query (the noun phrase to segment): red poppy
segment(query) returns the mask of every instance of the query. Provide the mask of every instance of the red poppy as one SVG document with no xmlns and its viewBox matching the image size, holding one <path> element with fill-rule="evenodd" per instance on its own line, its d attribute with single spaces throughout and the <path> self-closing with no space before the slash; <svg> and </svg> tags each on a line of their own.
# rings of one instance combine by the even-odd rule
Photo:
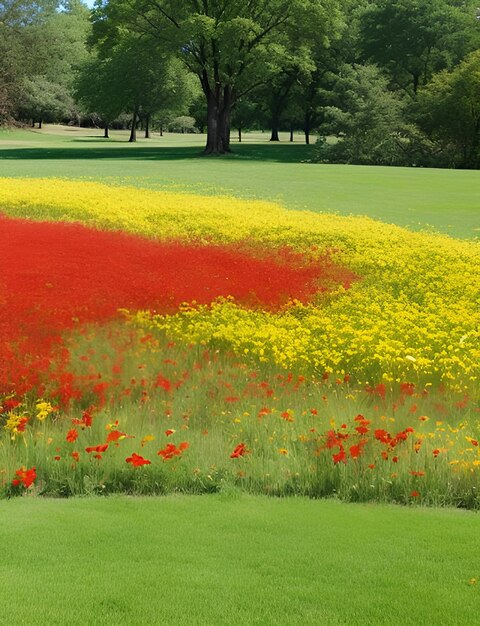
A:
<svg viewBox="0 0 480 626">
<path fill-rule="evenodd" d="M 352 459 L 356 459 L 359 458 L 362 452 L 362 446 L 361 444 L 357 444 L 350 447 L 350 455 Z"/>
<path fill-rule="evenodd" d="M 93 446 L 85 448 L 85 451 L 88 453 L 94 452 L 98 453 L 102 453 L 106 451 L 108 449 L 109 445 L 108 443 L 100 445 L 94 446 Z"/>
<path fill-rule="evenodd" d="M 158 451 L 157 454 L 163 457 L 164 461 L 172 458 L 175 456 L 180 456 L 184 450 L 186 450 L 189 446 L 189 442 L 181 442 L 178 447 L 173 444 L 168 444 L 165 448 Z"/>
<path fill-rule="evenodd" d="M 415 498 L 420 497 L 420 493 L 417 491 L 412 491 L 410 494 L 410 496 Z"/>
<path fill-rule="evenodd" d="M 73 451 L 71 454 L 71 455 L 74 460 L 74 461 L 79 462 L 80 458 L 79 452 L 77 451 Z"/>
<path fill-rule="evenodd" d="M 165 432 L 165 434 L 167 437 L 170 436 L 176 432 L 174 429 L 167 429 Z"/>
<path fill-rule="evenodd" d="M 420 477 L 424 476 L 425 474 L 425 472 L 423 471 L 410 471 L 409 473 L 413 476 Z"/>
<path fill-rule="evenodd" d="M 75 442 L 78 437 L 78 431 L 75 429 L 70 429 L 67 433 L 66 437 L 66 441 L 71 443 Z"/>
<path fill-rule="evenodd" d="M 28 469 L 23 467 L 18 470 L 17 469 L 15 473 L 18 478 L 12 480 L 12 486 L 18 486 L 22 483 L 25 488 L 29 488 L 34 482 L 37 476 L 35 467 Z"/>
<path fill-rule="evenodd" d="M 332 457 L 334 464 L 338 464 L 340 462 L 346 463 L 346 455 L 345 450 L 341 447 L 338 453 L 333 455 L 332 456 Z"/>
<path fill-rule="evenodd" d="M 389 444 L 391 441 L 391 435 L 386 431 L 382 429 L 378 429 L 374 431 L 374 437 L 379 441 L 383 443 Z"/>
<path fill-rule="evenodd" d="M 115 442 L 119 440 L 119 439 L 128 438 L 134 438 L 134 436 L 130 436 L 125 433 L 118 430 L 112 430 L 108 433 L 106 441 L 109 442 Z"/>
<path fill-rule="evenodd" d="M 400 390 L 403 395 L 408 396 L 412 396 L 414 393 L 415 388 L 415 384 L 411 383 L 401 383 L 400 386 Z"/>
<path fill-rule="evenodd" d="M 55 462 L 56 461 L 58 461 L 62 458 L 61 457 L 57 455 L 57 456 L 54 457 Z"/>
<path fill-rule="evenodd" d="M 135 453 L 132 453 L 131 457 L 126 458 L 126 462 L 131 464 L 135 467 L 139 467 L 145 465 L 151 464 L 151 461 Z"/>
<path fill-rule="evenodd" d="M 169 392 L 170 391 L 172 386 L 170 381 L 164 377 L 160 374 L 159 374 L 156 379 L 154 386 L 159 387 L 163 389 L 167 392 Z"/>
<path fill-rule="evenodd" d="M 84 412 L 81 419 L 72 419 L 72 423 L 75 425 L 80 425 L 82 428 L 91 427 L 93 421 L 93 417 L 89 411 L 84 411 Z"/>
<path fill-rule="evenodd" d="M 238 458 L 245 455 L 245 454 L 249 453 L 249 451 L 244 443 L 239 443 L 234 449 L 231 455 L 230 454 L 230 458 Z"/>
<path fill-rule="evenodd" d="M 436 449 L 432 451 L 433 456 L 436 458 L 437 458 L 440 453 L 440 450 L 438 449 Z"/>
</svg>

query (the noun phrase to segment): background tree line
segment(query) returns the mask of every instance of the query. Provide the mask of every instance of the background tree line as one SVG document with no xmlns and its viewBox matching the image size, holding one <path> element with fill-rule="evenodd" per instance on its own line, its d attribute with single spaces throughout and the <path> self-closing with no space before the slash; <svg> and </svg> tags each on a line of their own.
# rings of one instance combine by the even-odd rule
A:
<svg viewBox="0 0 480 626">
<path fill-rule="evenodd" d="M 243 129 L 271 129 L 271 141 L 278 141 L 280 131 L 303 131 L 307 144 L 313 131 L 319 136 L 313 159 L 322 162 L 333 162 L 478 168 L 480 163 L 480 18 L 477 0 L 99 0 L 91 11 L 79 0 L 0 0 L 0 120 L 3 124 L 24 123 L 41 125 L 43 121 L 103 126 L 107 138 L 109 128 L 129 127 L 132 142 L 140 125 L 147 138 L 153 130 L 207 131 L 206 155 L 229 153 L 232 128 L 241 139 Z"/>
</svg>

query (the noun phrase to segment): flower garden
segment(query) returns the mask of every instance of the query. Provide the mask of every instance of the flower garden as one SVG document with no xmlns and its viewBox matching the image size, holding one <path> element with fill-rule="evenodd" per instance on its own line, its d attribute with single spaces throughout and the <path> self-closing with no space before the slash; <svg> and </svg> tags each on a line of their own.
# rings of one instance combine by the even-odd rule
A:
<svg viewBox="0 0 480 626">
<path fill-rule="evenodd" d="M 276 495 L 332 496 L 349 501 L 384 501 L 479 508 L 480 441 L 479 380 L 480 376 L 479 245 L 437 234 L 417 233 L 369 219 L 287 210 L 274 203 L 148 190 L 72 180 L 0 178 L 0 490 L 4 496 L 34 492 L 40 495 L 202 493 L 233 489 Z"/>
</svg>

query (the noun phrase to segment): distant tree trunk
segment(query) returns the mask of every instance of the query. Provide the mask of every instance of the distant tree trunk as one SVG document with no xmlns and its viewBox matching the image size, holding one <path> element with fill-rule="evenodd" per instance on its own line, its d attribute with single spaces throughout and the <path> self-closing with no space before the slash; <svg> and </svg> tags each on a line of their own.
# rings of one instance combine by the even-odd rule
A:
<svg viewBox="0 0 480 626">
<path fill-rule="evenodd" d="M 278 119 L 275 115 L 272 120 L 271 127 L 271 134 L 270 141 L 279 141 L 279 123 Z"/>
<path fill-rule="evenodd" d="M 291 124 L 290 129 L 290 137 L 289 141 L 292 142 L 294 141 L 294 135 L 293 124 Z"/>
<path fill-rule="evenodd" d="M 308 146 L 310 143 L 310 130 L 311 116 L 309 112 L 306 112 L 305 115 L 304 126 L 305 138 L 305 142 Z"/>
<path fill-rule="evenodd" d="M 104 130 L 104 138 L 109 138 L 109 127 L 108 123 L 105 123 Z"/>
<path fill-rule="evenodd" d="M 40 129 L 42 128 L 42 124 L 43 120 L 41 119 L 40 118 L 38 128 Z"/>
<path fill-rule="evenodd" d="M 238 140 L 240 144 L 242 141 L 242 129 L 240 126 L 238 129 Z"/>
<path fill-rule="evenodd" d="M 204 155 L 219 155 L 231 152 L 230 145 L 230 135 L 231 113 L 233 102 L 234 101 L 231 88 L 228 85 L 223 87 L 218 83 L 214 91 L 209 87 L 208 77 L 204 76 L 202 79 L 202 86 L 207 97 L 207 142 Z"/>
<path fill-rule="evenodd" d="M 35 121 L 33 118 L 32 121 L 31 127 L 34 128 L 35 126 Z"/>
<path fill-rule="evenodd" d="M 150 113 L 148 113 L 146 114 L 145 123 L 145 138 L 148 139 L 150 138 Z"/>
<path fill-rule="evenodd" d="M 160 126 L 160 136 L 163 137 L 163 126 Z"/>
<path fill-rule="evenodd" d="M 132 118 L 131 131 L 130 135 L 129 142 L 136 142 L 137 118 L 138 120 L 138 106 L 136 106 L 134 110 Z"/>
</svg>

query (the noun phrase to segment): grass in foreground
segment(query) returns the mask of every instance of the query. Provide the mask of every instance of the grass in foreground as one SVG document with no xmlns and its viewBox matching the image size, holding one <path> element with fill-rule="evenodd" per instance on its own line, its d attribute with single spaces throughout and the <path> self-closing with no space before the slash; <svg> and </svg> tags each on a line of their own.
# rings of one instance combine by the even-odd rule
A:
<svg viewBox="0 0 480 626">
<path fill-rule="evenodd" d="M 1 624 L 15 625 L 172 624 L 286 624 L 405 624 L 470 625 L 477 622 L 480 587 L 480 573 L 477 555 L 480 518 L 474 514 L 449 510 L 430 510 L 377 506 L 345 505 L 337 502 L 237 497 L 236 491 L 215 496 L 163 498 L 159 499 L 117 498 L 58 501 L 24 498 L 2 504 L 0 586 Z"/>
<path fill-rule="evenodd" d="M 128 132 L 114 131 L 111 140 L 102 139 L 100 130 L 47 126 L 42 130 L 0 131 L 0 156 L 2 176 L 50 176 L 76 178 L 91 178 L 105 182 L 114 180 L 132 185 L 157 188 L 166 186 L 178 190 L 276 200 L 291 209 L 305 208 L 315 211 L 337 212 L 344 215 L 363 215 L 415 229 L 422 229 L 429 225 L 452 236 L 472 238 L 479 235 L 478 200 L 480 173 L 476 171 L 302 164 L 311 157 L 313 146 L 302 145 L 300 136 L 292 145 L 286 141 L 276 144 L 268 143 L 268 134 L 257 133 L 246 136 L 242 144 L 233 144 L 234 155 L 223 159 L 201 158 L 200 154 L 205 142 L 205 135 L 169 135 L 127 144 Z"/>
</svg>

